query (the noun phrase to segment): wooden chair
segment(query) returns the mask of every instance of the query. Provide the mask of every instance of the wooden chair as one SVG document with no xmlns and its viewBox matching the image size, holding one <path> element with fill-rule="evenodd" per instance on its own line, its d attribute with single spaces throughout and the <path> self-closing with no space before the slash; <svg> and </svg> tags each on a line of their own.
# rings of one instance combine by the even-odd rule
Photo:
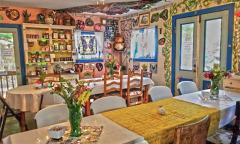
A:
<svg viewBox="0 0 240 144">
<path fill-rule="evenodd" d="M 121 72 L 117 73 L 119 72 L 114 73 L 112 77 L 110 76 L 105 72 L 104 77 L 104 96 L 112 96 L 116 95 L 121 97 L 123 96 L 122 87 L 122 82 L 123 78 L 121 77 L 123 77 Z"/>
<path fill-rule="evenodd" d="M 20 112 L 14 111 L 7 103 L 4 98 L 0 95 L 0 99 L 2 108 L 1 107 L 0 123 L 0 139 L 2 139 L 3 134 L 6 121 L 8 117 L 15 117 L 19 123 L 20 127 L 21 125 L 21 119 Z M 27 126 L 26 125 L 24 126 L 27 131 Z"/>
<path fill-rule="evenodd" d="M 148 78 L 152 79 L 152 72 L 144 71 L 143 74 L 144 77 L 148 77 Z"/>
<path fill-rule="evenodd" d="M 239 129 L 240 123 L 240 101 L 237 101 L 236 103 L 235 118 L 233 126 L 231 126 L 230 130 L 220 129 L 213 135 L 210 137 L 208 137 L 208 142 L 211 143 L 221 143 L 226 144 L 224 143 L 231 144 L 239 144 L 240 142 L 239 133 L 240 135 L 240 127 Z"/>
<path fill-rule="evenodd" d="M 209 116 L 207 116 L 205 117 L 199 121 L 194 123 L 182 126 L 179 127 L 175 129 L 174 142 L 174 144 L 206 144 L 207 137 L 208 133 L 208 129 L 210 124 L 210 120 Z"/>
<path fill-rule="evenodd" d="M 144 94 L 143 91 L 143 72 L 141 69 L 140 73 L 135 73 L 137 72 L 131 71 L 129 68 L 128 72 L 127 89 L 126 98 L 128 107 L 129 106 L 135 105 L 143 103 L 144 100 L 143 95 Z"/>
</svg>

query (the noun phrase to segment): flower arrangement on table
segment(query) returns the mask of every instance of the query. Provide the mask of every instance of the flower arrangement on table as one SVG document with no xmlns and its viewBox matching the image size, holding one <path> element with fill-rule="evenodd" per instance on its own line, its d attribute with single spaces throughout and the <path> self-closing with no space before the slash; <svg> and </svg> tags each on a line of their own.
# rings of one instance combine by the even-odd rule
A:
<svg viewBox="0 0 240 144">
<path fill-rule="evenodd" d="M 216 96 L 217 97 L 219 93 L 219 90 L 220 84 L 224 78 L 229 78 L 231 77 L 231 73 L 226 71 L 221 70 L 221 68 L 218 64 L 214 64 L 214 65 L 211 71 L 207 72 L 204 73 L 204 77 L 210 80 L 211 80 L 211 85 L 210 92 L 212 96 Z"/>
<path fill-rule="evenodd" d="M 81 136 L 82 132 L 81 131 L 80 123 L 82 119 L 82 108 L 88 100 L 92 92 L 92 87 L 87 83 L 83 81 L 80 81 L 76 80 L 75 83 L 73 83 L 62 78 L 60 78 L 60 82 L 58 83 L 52 84 L 53 93 L 60 95 L 65 101 L 65 102 L 67 105 L 69 112 L 69 118 L 71 129 L 70 136 L 73 137 L 77 137 Z"/>
<path fill-rule="evenodd" d="M 113 55 L 111 54 L 107 54 L 106 56 L 105 65 L 108 69 L 109 70 L 108 74 L 111 76 L 113 76 L 115 68 L 116 70 L 118 65 L 119 64 L 117 64 L 115 59 Z"/>
</svg>

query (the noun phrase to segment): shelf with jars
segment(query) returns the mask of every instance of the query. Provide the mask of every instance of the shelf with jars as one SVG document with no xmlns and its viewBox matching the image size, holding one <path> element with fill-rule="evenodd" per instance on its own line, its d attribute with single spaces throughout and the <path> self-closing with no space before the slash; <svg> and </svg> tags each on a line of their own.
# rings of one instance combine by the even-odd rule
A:
<svg viewBox="0 0 240 144">
<path fill-rule="evenodd" d="M 24 47 L 25 55 L 26 71 L 26 75 L 29 76 L 33 77 L 34 76 L 38 76 L 38 72 L 40 68 L 44 68 L 45 69 L 47 73 L 53 73 L 53 66 L 57 63 L 63 63 L 68 67 L 72 67 L 74 63 L 73 64 L 74 47 L 73 36 L 73 32 L 74 26 L 53 25 L 43 24 L 34 24 L 24 23 L 23 25 Z"/>
</svg>

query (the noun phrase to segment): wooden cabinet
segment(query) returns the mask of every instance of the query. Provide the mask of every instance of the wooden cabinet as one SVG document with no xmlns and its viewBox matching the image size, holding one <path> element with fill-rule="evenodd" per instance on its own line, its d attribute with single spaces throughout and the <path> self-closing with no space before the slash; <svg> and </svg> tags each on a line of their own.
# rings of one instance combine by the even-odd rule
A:
<svg viewBox="0 0 240 144">
<path fill-rule="evenodd" d="M 234 76 L 228 79 L 224 79 L 223 84 L 223 88 L 226 90 L 240 92 L 240 76 L 238 76 L 234 75 Z"/>
<path fill-rule="evenodd" d="M 74 26 L 53 25 L 43 24 L 36 24 L 24 23 L 23 26 L 24 49 L 25 54 L 26 72 L 27 78 L 28 80 L 28 76 L 31 77 L 37 77 L 40 69 L 44 68 L 46 70 L 47 74 L 51 74 L 54 73 L 54 65 L 59 64 L 62 66 L 66 69 L 68 68 L 72 68 L 74 63 L 73 61 L 73 57 L 75 49 L 74 50 L 73 32 Z"/>
</svg>

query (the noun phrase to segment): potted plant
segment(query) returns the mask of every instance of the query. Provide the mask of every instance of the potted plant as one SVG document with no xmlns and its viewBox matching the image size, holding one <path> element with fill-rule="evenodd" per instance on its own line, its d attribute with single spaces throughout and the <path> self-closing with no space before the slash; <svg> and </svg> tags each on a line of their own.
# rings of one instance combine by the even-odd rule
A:
<svg viewBox="0 0 240 144">
<path fill-rule="evenodd" d="M 219 93 L 219 89 L 221 81 L 222 83 L 223 78 L 227 78 L 231 77 L 231 73 L 229 72 L 228 72 L 221 70 L 221 68 L 218 64 L 214 64 L 214 65 L 211 71 L 207 72 L 204 73 L 204 77 L 210 80 L 211 80 L 211 85 L 210 92 L 212 96 L 217 97 L 218 97 Z"/>
<path fill-rule="evenodd" d="M 31 13 L 27 13 L 29 12 L 27 10 L 23 10 L 22 14 L 24 18 L 24 23 L 29 23 L 29 19 L 31 15 Z"/>
<path fill-rule="evenodd" d="M 80 126 L 83 115 L 82 114 L 82 108 L 88 100 L 90 96 L 92 91 L 92 87 L 89 86 L 89 84 L 84 82 L 85 81 L 80 81 L 76 80 L 74 84 L 73 83 L 62 78 L 60 78 L 60 83 L 54 84 L 52 84 L 53 93 L 60 95 L 65 101 L 65 102 L 67 105 L 69 112 L 69 120 L 71 128 L 70 136 L 73 137 L 77 137 L 81 136 L 82 133 L 81 128 Z"/>
<path fill-rule="evenodd" d="M 116 60 L 115 60 L 113 55 L 111 54 L 107 54 L 105 62 L 105 66 L 108 68 L 108 74 L 112 77 L 114 73 L 114 69 L 115 69 L 117 65 L 116 64 Z"/>
</svg>

